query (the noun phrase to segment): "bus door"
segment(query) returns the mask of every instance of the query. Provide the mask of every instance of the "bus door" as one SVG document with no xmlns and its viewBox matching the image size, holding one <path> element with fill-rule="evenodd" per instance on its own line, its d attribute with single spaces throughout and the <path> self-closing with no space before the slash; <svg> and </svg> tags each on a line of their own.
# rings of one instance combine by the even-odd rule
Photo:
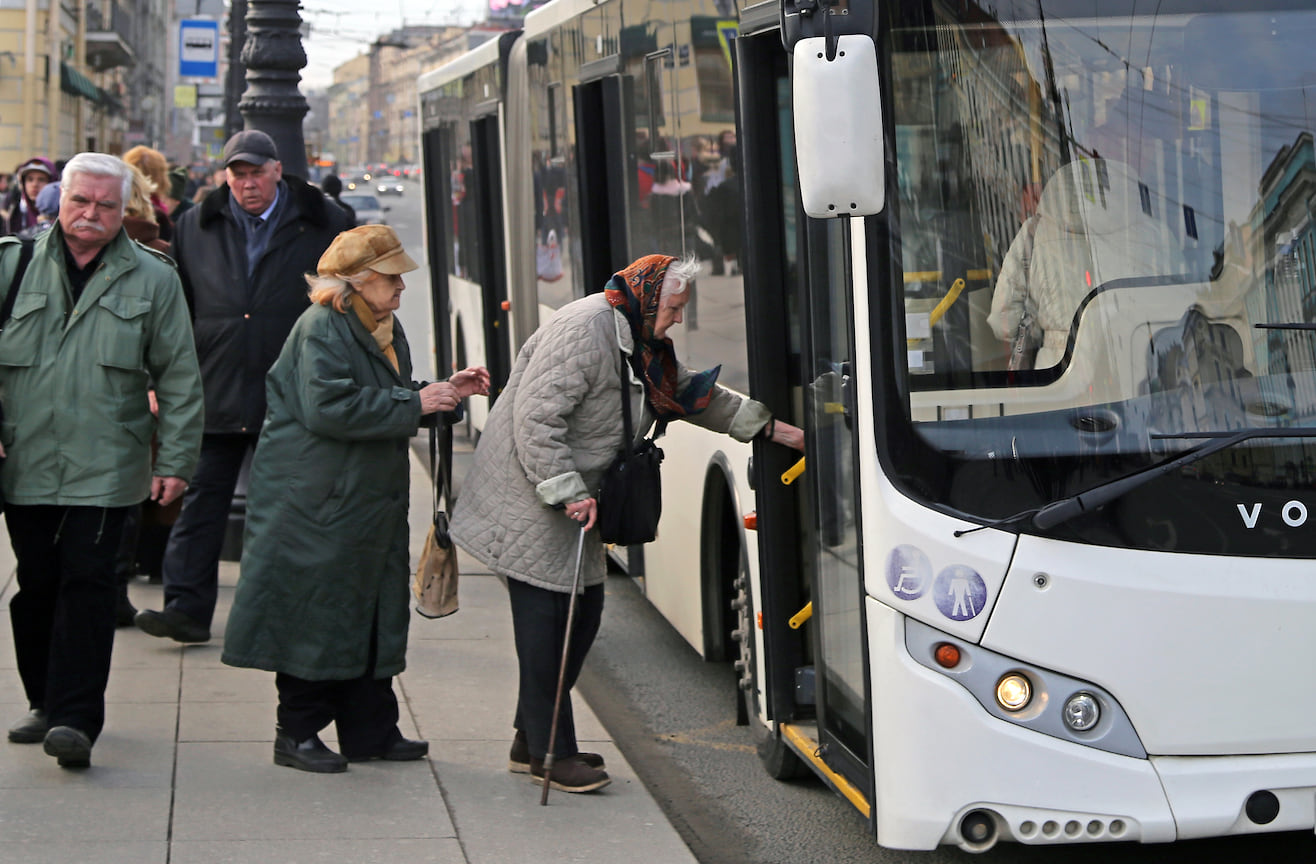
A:
<svg viewBox="0 0 1316 864">
<path fill-rule="evenodd" d="M 423 183 L 425 212 L 432 215 L 426 219 L 426 252 L 431 298 L 431 309 L 435 356 L 435 376 L 446 377 L 450 365 L 457 356 L 453 345 L 448 311 L 450 306 L 449 275 L 454 269 L 453 207 L 451 166 L 455 163 L 454 127 L 450 123 L 426 129 L 422 136 L 423 177 L 428 181 Z"/>
<path fill-rule="evenodd" d="M 585 80 L 573 87 L 574 125 L 580 223 L 583 290 L 587 294 L 602 291 L 613 274 L 629 264 L 627 237 L 627 147 L 623 138 L 627 125 L 625 78 L 616 74 L 609 74 L 590 80 Z M 615 72 L 616 60 L 606 59 L 601 62 Z"/>
<path fill-rule="evenodd" d="M 776 30 L 760 36 L 740 35 L 736 50 L 746 192 L 746 300 L 752 392 L 778 415 L 806 428 L 806 469 L 787 487 L 781 476 L 796 458 L 771 445 L 756 445 L 754 478 L 757 491 L 761 596 L 766 661 L 765 706 L 769 720 L 816 726 L 816 746 L 811 754 L 871 801 L 870 696 L 867 681 L 854 422 L 855 363 L 848 258 L 848 227 L 842 220 L 810 220 L 803 214 L 797 193 L 789 75 Z"/>
<path fill-rule="evenodd" d="M 807 624 L 812 630 L 819 729 L 823 760 L 862 789 L 869 786 L 869 705 L 863 605 L 862 565 L 858 535 L 859 516 L 858 479 L 854 422 L 855 369 L 865 367 L 855 363 L 850 279 L 844 263 L 849 260 L 847 227 L 843 220 L 802 220 L 807 227 L 807 267 L 803 269 L 804 398 L 807 468 L 801 476 L 808 494 L 800 526 L 805 543 L 804 555 L 812 587 L 812 615 Z"/>
<path fill-rule="evenodd" d="M 476 218 L 475 233 L 476 247 L 472 252 L 472 268 L 480 283 L 484 312 L 485 361 L 491 377 L 490 400 L 491 405 L 505 384 L 511 368 L 510 326 L 507 304 L 509 296 L 504 255 L 503 200 L 501 174 L 501 144 L 496 103 L 493 110 L 472 120 L 470 124 L 471 171 L 473 177 L 468 180 L 467 194 L 475 193 L 478 204 L 471 212 Z M 476 189 L 468 188 L 472 179 Z"/>
</svg>

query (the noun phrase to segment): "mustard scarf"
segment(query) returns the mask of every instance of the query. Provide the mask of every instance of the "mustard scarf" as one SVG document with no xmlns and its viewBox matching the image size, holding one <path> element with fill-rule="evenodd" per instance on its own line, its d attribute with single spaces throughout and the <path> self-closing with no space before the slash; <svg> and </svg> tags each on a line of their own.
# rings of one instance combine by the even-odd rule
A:
<svg viewBox="0 0 1316 864">
<path fill-rule="evenodd" d="M 391 314 L 381 321 L 376 319 L 374 313 L 360 294 L 354 291 L 351 295 L 351 305 L 358 318 L 370 333 L 381 350 L 394 368 L 395 372 L 400 371 L 397 355 L 393 345 L 393 323 L 394 319 Z"/>
</svg>

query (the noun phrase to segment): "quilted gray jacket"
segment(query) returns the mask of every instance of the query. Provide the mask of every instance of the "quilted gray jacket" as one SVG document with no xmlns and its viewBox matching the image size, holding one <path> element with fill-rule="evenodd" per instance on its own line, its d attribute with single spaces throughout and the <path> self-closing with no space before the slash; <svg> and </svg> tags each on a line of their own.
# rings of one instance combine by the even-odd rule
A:
<svg viewBox="0 0 1316 864">
<path fill-rule="evenodd" d="M 500 574 L 541 588 L 569 592 L 580 526 L 552 507 L 595 496 L 603 472 L 618 453 L 624 433 L 620 389 L 620 349 L 629 355 L 634 345 L 625 318 L 598 293 L 565 305 L 529 339 L 519 353 L 506 386 L 489 415 L 452 518 L 451 534 L 461 547 Z M 748 442 L 771 416 L 764 405 L 715 386 L 708 407 L 688 421 Z M 585 540 L 582 580 L 587 587 L 605 579 L 605 554 L 597 530 L 591 528 Z M 653 421 L 640 385 L 627 365 L 636 435 L 648 430 Z M 677 387 L 687 384 L 690 372 L 681 367 Z"/>
</svg>

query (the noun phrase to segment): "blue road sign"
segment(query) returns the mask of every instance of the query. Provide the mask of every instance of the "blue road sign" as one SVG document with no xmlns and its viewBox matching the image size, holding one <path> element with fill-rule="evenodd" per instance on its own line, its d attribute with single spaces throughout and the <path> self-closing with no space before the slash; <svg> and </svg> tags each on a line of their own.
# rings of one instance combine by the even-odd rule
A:
<svg viewBox="0 0 1316 864">
<path fill-rule="evenodd" d="M 219 51 L 219 25 L 217 21 L 198 19 L 188 19 L 180 22 L 179 40 L 179 54 L 180 60 L 179 73 L 181 77 L 214 78 L 218 76 Z"/>
</svg>

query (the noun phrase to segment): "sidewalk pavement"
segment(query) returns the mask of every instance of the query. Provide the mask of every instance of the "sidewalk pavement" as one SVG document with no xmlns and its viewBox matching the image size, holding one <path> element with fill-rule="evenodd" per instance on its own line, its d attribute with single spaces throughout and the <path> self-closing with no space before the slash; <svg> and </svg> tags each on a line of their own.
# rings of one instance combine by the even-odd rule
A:
<svg viewBox="0 0 1316 864">
<path fill-rule="evenodd" d="M 430 756 L 424 761 L 353 763 L 346 774 L 316 775 L 272 764 L 276 695 L 272 673 L 226 667 L 219 660 L 226 618 L 239 566 L 222 564 L 220 600 L 209 644 L 186 647 L 127 628 L 118 631 L 107 698 L 107 721 L 88 770 L 62 770 L 39 746 L 0 742 L 0 864 L 374 864 L 493 864 L 559 861 L 613 863 L 639 853 L 648 864 L 692 864 L 695 859 L 581 697 L 574 697 L 581 747 L 603 753 L 613 784 L 595 793 L 578 795 L 552 790 L 546 807 L 540 807 L 540 786 L 506 770 L 517 673 L 506 587 L 471 555 L 462 564 L 461 611 L 443 620 L 412 618 L 407 670 L 395 680 L 403 735 L 430 740 Z M 0 613 L 0 728 L 6 728 L 27 711 L 14 660 L 8 612 Z M 411 512 L 413 564 L 429 527 L 429 475 L 413 457 Z M 5 608 L 16 589 L 8 535 L 0 539 L 0 600 Z M 131 589 L 138 608 L 162 608 L 161 588 L 138 580 Z M 454 475 L 464 476 L 471 448 L 458 439 Z M 321 736 L 336 749 L 332 725 Z"/>
</svg>

